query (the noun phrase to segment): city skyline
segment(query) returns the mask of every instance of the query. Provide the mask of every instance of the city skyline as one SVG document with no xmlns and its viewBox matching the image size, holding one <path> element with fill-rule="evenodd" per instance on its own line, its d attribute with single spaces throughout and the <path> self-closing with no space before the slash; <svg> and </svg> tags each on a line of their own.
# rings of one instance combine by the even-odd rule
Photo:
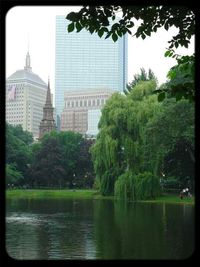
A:
<svg viewBox="0 0 200 267">
<path fill-rule="evenodd" d="M 50 76 L 52 92 L 55 96 L 55 25 L 56 15 L 66 15 L 73 10 L 78 11 L 82 6 L 58 6 L 16 6 L 9 10 L 6 17 L 6 79 L 17 70 L 23 68 L 26 54 L 28 49 L 30 54 L 32 62 L 32 70 L 36 73 L 46 82 Z M 128 82 L 131 82 L 133 75 L 140 72 L 140 68 L 144 67 L 147 71 L 150 67 L 157 77 L 160 84 L 166 81 L 166 76 L 169 69 L 176 64 L 176 60 L 171 58 L 165 58 L 164 54 L 169 43 L 167 43 L 177 30 L 173 27 L 166 31 L 161 29 L 144 40 L 135 38 L 128 35 Z M 193 37 L 190 46 L 189 44 L 189 49 L 181 48 L 176 51 L 177 53 L 184 54 L 192 54 L 194 51 L 194 39 Z M 37 16 L 37 20 L 35 20 L 36 14 Z"/>
</svg>

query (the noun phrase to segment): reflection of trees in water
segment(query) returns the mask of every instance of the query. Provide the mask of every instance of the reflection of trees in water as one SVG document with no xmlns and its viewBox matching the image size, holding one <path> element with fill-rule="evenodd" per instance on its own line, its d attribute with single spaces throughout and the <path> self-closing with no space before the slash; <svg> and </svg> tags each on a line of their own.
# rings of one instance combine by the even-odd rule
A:
<svg viewBox="0 0 200 267">
<path fill-rule="evenodd" d="M 21 200 L 19 201 L 8 201 L 7 209 L 6 246 L 8 252 L 10 256 L 18 259 L 89 259 L 95 258 L 104 259 L 149 259 L 153 258 L 162 259 L 181 259 L 187 257 L 193 252 L 194 242 L 194 208 L 189 205 L 133 203 L 129 203 L 121 201 L 102 200 Z"/>
<path fill-rule="evenodd" d="M 187 257 L 193 250 L 193 219 L 192 214 L 184 215 L 184 206 L 155 204 L 137 203 L 129 203 L 121 201 L 100 201 L 95 204 L 95 228 L 97 252 L 98 252 L 97 256 L 108 259 L 110 258 L 117 259 L 121 258 L 132 259 L 181 259 Z M 193 213 L 193 208 L 189 207 L 190 212 Z M 189 218 L 186 222 L 185 217 Z M 187 228 L 187 234 L 185 231 Z"/>
<path fill-rule="evenodd" d="M 94 257 L 94 246 L 92 242 L 88 242 L 88 239 L 93 239 L 92 232 L 93 234 L 93 208 L 92 201 L 81 200 L 51 200 L 45 201 L 41 200 L 26 202 L 30 209 L 31 213 L 23 213 L 39 219 L 38 222 L 34 224 L 26 223 L 25 226 L 20 224 L 10 224 L 8 230 L 9 238 L 8 247 L 11 247 L 11 244 L 17 240 L 17 242 L 13 244 L 17 244 L 18 248 L 14 245 L 11 249 L 16 253 L 16 258 L 27 259 L 71 259 L 69 258 L 77 259 L 90 257 Z M 23 211 L 19 206 L 16 205 L 14 209 Z M 23 205 L 25 207 L 25 201 L 22 201 Z M 23 250 L 23 255 L 21 252 L 21 247 Z M 17 230 L 21 229 L 21 233 Z M 14 236 L 10 236 L 11 232 Z"/>
<path fill-rule="evenodd" d="M 116 259 L 121 258 L 121 234 L 119 230 L 115 218 L 113 201 L 107 200 L 96 200 L 94 203 L 94 214 L 95 234 L 96 250 L 97 252 L 96 257 L 102 259 Z"/>
<path fill-rule="evenodd" d="M 49 218 L 49 221 L 45 228 L 46 235 L 49 239 L 49 243 L 48 258 L 53 259 L 75 259 L 86 258 L 86 250 L 88 247 L 87 239 L 90 234 L 91 228 L 92 208 L 92 204 L 86 201 L 72 200 L 70 201 L 63 201 L 62 206 L 63 206 L 62 213 L 55 213 L 55 215 L 51 214 L 53 218 Z"/>
<path fill-rule="evenodd" d="M 11 258 L 18 259 L 37 259 L 39 255 L 38 254 L 38 247 L 39 243 L 38 238 L 34 224 L 30 225 L 26 224 L 22 222 L 20 225 L 17 221 L 11 223 L 7 223 L 6 228 L 6 250 L 8 254 Z M 32 242 L 30 244 L 30 238 Z"/>
</svg>

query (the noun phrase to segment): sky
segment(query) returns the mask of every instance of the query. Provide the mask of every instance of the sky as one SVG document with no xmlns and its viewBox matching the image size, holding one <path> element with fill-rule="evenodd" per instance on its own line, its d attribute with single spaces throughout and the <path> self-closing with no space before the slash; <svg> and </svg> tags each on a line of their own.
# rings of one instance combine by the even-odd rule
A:
<svg viewBox="0 0 200 267">
<path fill-rule="evenodd" d="M 23 69 L 25 65 L 25 60 L 28 49 L 30 54 L 32 71 L 38 75 L 47 83 L 49 77 L 52 94 L 54 94 L 55 82 L 55 19 L 56 15 L 66 15 L 70 12 L 80 10 L 81 6 L 15 6 L 9 10 L 6 16 L 6 78 L 13 74 L 16 70 Z M 150 37 L 148 37 L 144 40 L 140 38 L 135 38 L 128 34 L 128 82 L 131 82 L 134 74 L 140 73 L 140 68 L 144 68 L 147 72 L 150 67 L 158 79 L 158 83 L 161 84 L 165 82 L 167 73 L 172 66 L 176 65 L 176 61 L 177 60 L 163 56 L 168 46 L 168 41 L 176 34 L 177 30 L 174 26 L 167 31 L 163 29 L 160 29 Z M 178 48 L 175 53 L 182 54 L 186 54 L 191 55 L 194 51 L 194 37 L 192 39 L 188 49 L 184 48 Z"/>
</svg>

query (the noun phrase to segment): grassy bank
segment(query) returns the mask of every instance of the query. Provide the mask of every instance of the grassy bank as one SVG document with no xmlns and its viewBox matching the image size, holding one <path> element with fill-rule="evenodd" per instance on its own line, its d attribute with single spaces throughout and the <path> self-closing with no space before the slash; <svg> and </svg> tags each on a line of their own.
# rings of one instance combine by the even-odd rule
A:
<svg viewBox="0 0 200 267">
<path fill-rule="evenodd" d="M 33 190 L 29 189 L 25 190 L 18 189 L 14 190 L 7 190 L 6 193 L 6 198 L 30 199 L 34 198 L 41 199 L 45 198 L 46 199 L 51 198 L 64 199 L 62 198 L 68 199 L 66 198 L 86 199 L 114 199 L 114 197 L 110 196 L 101 196 L 99 192 L 96 190 L 89 189 L 69 190 L 42 190 L 37 189 Z M 191 198 L 187 197 L 180 199 L 178 195 L 176 195 L 166 194 L 159 197 L 154 200 L 149 200 L 141 201 L 139 202 L 160 203 L 165 203 L 184 204 L 194 204 L 194 197 Z"/>
<path fill-rule="evenodd" d="M 33 198 L 47 198 L 57 198 L 61 199 L 65 198 L 88 199 L 100 199 L 98 198 L 107 199 L 111 199 L 114 197 L 104 197 L 99 194 L 98 191 L 90 189 L 86 189 L 70 190 L 66 189 L 60 190 L 53 190 L 33 189 L 35 190 L 29 189 L 23 190 L 19 189 L 13 190 L 7 190 L 6 193 L 6 198 L 21 198 L 19 199 L 26 198 L 30 199 Z"/>
<path fill-rule="evenodd" d="M 190 204 L 194 205 L 194 197 L 185 197 L 182 199 L 177 195 L 166 194 L 156 198 L 157 199 L 152 200 L 148 200 L 142 201 L 140 202 L 158 203 L 163 203 L 180 204 Z"/>
</svg>

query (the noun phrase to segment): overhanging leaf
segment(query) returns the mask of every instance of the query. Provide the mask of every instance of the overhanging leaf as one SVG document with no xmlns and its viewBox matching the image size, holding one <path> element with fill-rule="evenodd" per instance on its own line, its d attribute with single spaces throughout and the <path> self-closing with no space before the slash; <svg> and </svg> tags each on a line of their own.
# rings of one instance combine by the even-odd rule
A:
<svg viewBox="0 0 200 267">
<path fill-rule="evenodd" d="M 72 21 L 72 23 L 68 25 L 68 32 L 72 32 L 74 29 L 74 23 Z"/>
<path fill-rule="evenodd" d="M 115 33 L 113 33 L 112 36 L 113 41 L 116 42 L 118 38 L 117 34 Z"/>
</svg>

